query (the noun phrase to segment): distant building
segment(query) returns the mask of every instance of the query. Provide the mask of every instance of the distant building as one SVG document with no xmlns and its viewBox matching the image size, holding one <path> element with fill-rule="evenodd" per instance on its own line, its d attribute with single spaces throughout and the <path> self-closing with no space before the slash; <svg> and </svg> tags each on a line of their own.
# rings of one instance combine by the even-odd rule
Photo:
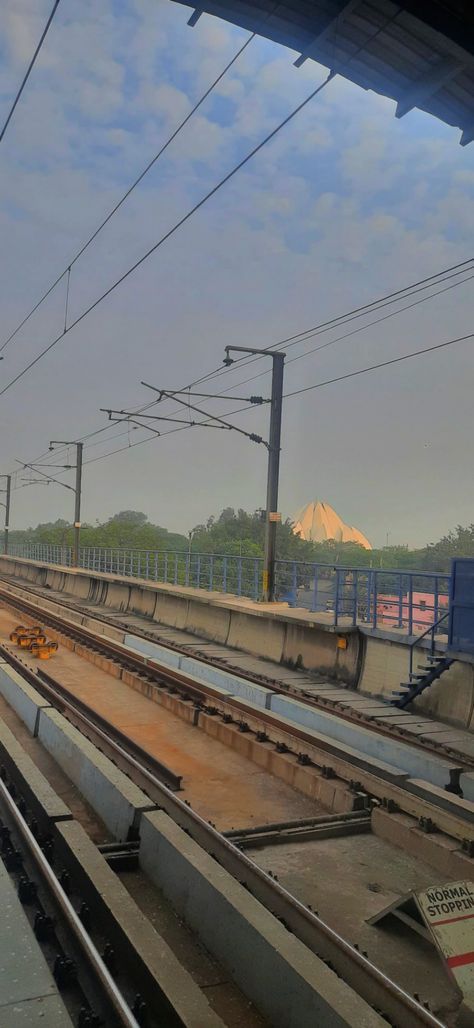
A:
<svg viewBox="0 0 474 1028">
<path fill-rule="evenodd" d="M 448 610 L 449 602 L 448 596 L 442 594 L 437 597 L 432 593 L 413 591 L 411 600 L 413 629 L 423 629 L 434 623 Z M 408 629 L 410 614 L 410 599 L 407 593 L 401 596 L 380 594 L 377 598 L 377 623 Z M 441 634 L 444 629 L 440 629 Z"/>
<path fill-rule="evenodd" d="M 350 542 L 358 544 L 370 551 L 372 546 L 365 536 L 357 529 L 344 523 L 335 511 L 327 503 L 314 500 L 298 511 L 293 518 L 293 532 L 304 540 L 318 543 L 330 540 L 343 543 Z"/>
</svg>

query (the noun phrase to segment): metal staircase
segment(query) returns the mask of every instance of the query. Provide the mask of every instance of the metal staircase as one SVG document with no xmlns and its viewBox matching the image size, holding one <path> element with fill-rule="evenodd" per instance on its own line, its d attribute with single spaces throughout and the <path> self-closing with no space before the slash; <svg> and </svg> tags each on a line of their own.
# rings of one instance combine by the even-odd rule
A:
<svg viewBox="0 0 474 1028">
<path fill-rule="evenodd" d="M 448 616 L 448 612 L 446 612 L 420 636 L 416 636 L 410 645 L 409 681 L 401 683 L 400 690 L 393 694 L 392 705 L 400 709 L 404 709 L 427 688 L 431 686 L 453 663 L 454 659 L 444 654 L 435 653 L 435 632 L 438 627 Z M 431 634 L 431 644 L 429 653 L 425 657 L 426 663 L 417 665 L 417 672 L 413 669 L 415 649 L 424 637 Z"/>
</svg>

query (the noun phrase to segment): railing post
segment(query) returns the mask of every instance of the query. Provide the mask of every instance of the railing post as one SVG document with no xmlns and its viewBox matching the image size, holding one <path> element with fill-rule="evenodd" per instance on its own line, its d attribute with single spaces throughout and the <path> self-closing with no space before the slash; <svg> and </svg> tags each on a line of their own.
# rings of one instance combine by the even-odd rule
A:
<svg viewBox="0 0 474 1028">
<path fill-rule="evenodd" d="M 398 627 L 401 629 L 403 626 L 403 598 L 402 579 L 402 575 L 400 574 L 398 579 L 399 583 L 399 612 Z"/>
<path fill-rule="evenodd" d="M 352 623 L 354 627 L 357 623 L 357 616 L 358 594 L 358 570 L 355 570 L 353 578 L 353 614 Z"/>
<path fill-rule="evenodd" d="M 209 591 L 212 591 L 213 587 L 213 583 L 214 563 L 214 558 L 212 554 L 210 555 L 209 578 Z"/>
<path fill-rule="evenodd" d="M 313 601 L 312 608 L 313 611 L 317 612 L 318 587 L 318 567 L 316 564 L 313 566 L 314 570 L 313 597 Z"/>
<path fill-rule="evenodd" d="M 434 606 L 433 617 L 433 622 L 436 623 L 439 617 L 439 612 L 438 608 L 439 604 L 439 580 L 437 575 L 435 578 Z"/>
<path fill-rule="evenodd" d="M 295 602 L 297 598 L 297 565 L 295 560 L 292 567 L 292 589 L 294 593 L 295 597 Z"/>
<path fill-rule="evenodd" d="M 241 597 L 242 585 L 242 556 L 239 556 L 238 560 L 237 571 L 237 595 Z"/>
<path fill-rule="evenodd" d="M 200 589 L 201 567 L 201 558 L 200 554 L 197 554 L 196 577 L 197 581 L 196 582 L 196 587 Z"/>
<path fill-rule="evenodd" d="M 175 551 L 174 558 L 174 585 L 178 584 L 178 555 Z"/>
<path fill-rule="evenodd" d="M 227 558 L 228 557 L 224 556 L 223 561 L 223 586 L 222 590 L 224 593 L 227 592 Z"/>
<path fill-rule="evenodd" d="M 259 596 L 259 558 L 255 558 L 254 565 L 254 599 L 257 603 Z"/>
<path fill-rule="evenodd" d="M 165 551 L 164 556 L 164 561 L 163 576 L 165 584 L 167 584 L 168 580 L 168 553 L 169 552 Z M 155 577 L 157 577 L 156 574 L 156 567 L 155 570 Z M 156 556 L 155 559 L 156 561 Z"/>
<path fill-rule="evenodd" d="M 408 609 L 408 630 L 410 637 L 413 633 L 413 577 L 410 573 L 409 580 Z"/>
<path fill-rule="evenodd" d="M 366 623 L 369 623 L 371 618 L 371 600 L 372 578 L 372 573 L 370 569 L 367 574 L 367 588 L 366 611 Z"/>
<path fill-rule="evenodd" d="M 337 626 L 338 624 L 339 593 L 340 584 L 339 573 L 339 569 L 337 568 L 335 569 L 336 573 L 335 594 L 335 602 L 334 621 L 334 625 Z"/>
<path fill-rule="evenodd" d="M 377 573 L 375 570 L 373 573 L 373 601 L 372 624 L 374 629 L 378 628 L 377 627 L 377 596 L 378 592 L 377 577 Z"/>
</svg>

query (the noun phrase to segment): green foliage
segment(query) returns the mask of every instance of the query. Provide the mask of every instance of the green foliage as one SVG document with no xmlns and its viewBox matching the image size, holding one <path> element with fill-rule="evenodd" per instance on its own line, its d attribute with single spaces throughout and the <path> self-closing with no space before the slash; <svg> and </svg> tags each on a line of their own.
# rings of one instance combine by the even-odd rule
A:
<svg viewBox="0 0 474 1028">
<path fill-rule="evenodd" d="M 264 523 L 258 511 L 250 515 L 240 508 L 236 513 L 233 508 L 225 508 L 217 519 L 211 517 L 205 525 L 196 525 L 192 535 L 192 547 L 195 552 L 232 554 L 255 557 L 263 556 L 264 534 Z M 312 544 L 303 541 L 292 532 L 290 520 L 277 525 L 277 552 L 280 559 L 314 560 Z"/>
<path fill-rule="evenodd" d="M 186 537 L 150 523 L 144 513 L 133 511 L 123 511 L 113 516 L 106 523 L 93 525 L 83 524 L 81 531 L 81 546 L 89 546 L 119 548 L 119 547 L 136 548 L 151 550 L 185 550 L 188 544 Z M 60 519 L 53 523 L 46 523 L 24 531 L 12 531 L 10 535 L 12 543 L 36 542 L 68 546 L 72 545 L 74 532 L 72 525 Z"/>
<path fill-rule="evenodd" d="M 423 568 L 430 570 L 450 571 L 451 557 L 474 557 L 474 523 L 466 527 L 458 526 L 435 544 L 429 544 L 423 552 Z"/>
<path fill-rule="evenodd" d="M 369 551 L 354 543 L 339 543 L 332 541 L 317 543 L 306 542 L 293 533 L 290 520 L 286 520 L 277 526 L 277 556 L 282 559 L 349 567 L 362 567 L 449 572 L 452 556 L 474 557 L 474 523 L 466 527 L 458 526 L 436 543 L 432 543 L 421 549 L 411 550 L 403 546 L 395 546 Z M 116 514 L 103 523 L 83 524 L 81 532 L 81 546 L 188 552 L 189 538 L 151 523 L 143 512 L 127 510 Z M 264 535 L 264 522 L 259 511 L 252 514 L 227 507 L 216 517 L 210 516 L 206 524 L 197 525 L 192 532 L 192 552 L 207 553 L 263 557 Z M 62 519 L 22 531 L 10 531 L 11 543 L 33 542 L 69 546 L 73 543 L 73 526 Z"/>
</svg>

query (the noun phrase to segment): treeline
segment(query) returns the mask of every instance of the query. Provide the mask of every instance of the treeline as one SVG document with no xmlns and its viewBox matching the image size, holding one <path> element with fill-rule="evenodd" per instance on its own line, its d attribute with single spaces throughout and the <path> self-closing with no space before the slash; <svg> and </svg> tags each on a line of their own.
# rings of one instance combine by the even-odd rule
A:
<svg viewBox="0 0 474 1028">
<path fill-rule="evenodd" d="M 166 529 L 149 522 L 147 516 L 141 512 L 133 511 L 122 511 L 103 523 L 98 522 L 94 525 L 83 523 L 81 530 L 81 546 L 118 548 L 125 547 L 133 547 L 151 550 L 181 550 L 187 548 L 188 539 L 182 534 L 170 532 Z M 10 532 L 10 543 L 47 543 L 62 546 L 72 546 L 74 532 L 72 524 L 62 519 L 53 522 L 40 524 L 35 528 L 30 528 L 23 531 L 15 530 Z"/>
<path fill-rule="evenodd" d="M 189 537 L 152 524 L 144 513 L 135 511 L 122 511 L 103 523 L 83 524 L 81 531 L 81 545 L 112 548 L 131 547 L 150 550 L 187 551 L 190 544 L 194 552 L 229 554 L 258 557 L 263 555 L 264 525 L 260 512 L 251 513 L 226 507 L 217 517 L 210 517 L 206 524 L 197 525 Z M 281 559 L 334 564 L 352 567 L 378 567 L 449 572 L 452 556 L 474 557 L 474 524 L 467 527 L 458 526 L 436 543 L 427 544 L 424 548 L 411 550 L 400 545 L 369 551 L 354 543 L 309 543 L 294 535 L 288 519 L 277 526 L 277 555 Z M 10 538 L 12 543 L 48 543 L 65 546 L 72 545 L 74 527 L 63 519 L 21 531 L 11 531 Z"/>
</svg>

